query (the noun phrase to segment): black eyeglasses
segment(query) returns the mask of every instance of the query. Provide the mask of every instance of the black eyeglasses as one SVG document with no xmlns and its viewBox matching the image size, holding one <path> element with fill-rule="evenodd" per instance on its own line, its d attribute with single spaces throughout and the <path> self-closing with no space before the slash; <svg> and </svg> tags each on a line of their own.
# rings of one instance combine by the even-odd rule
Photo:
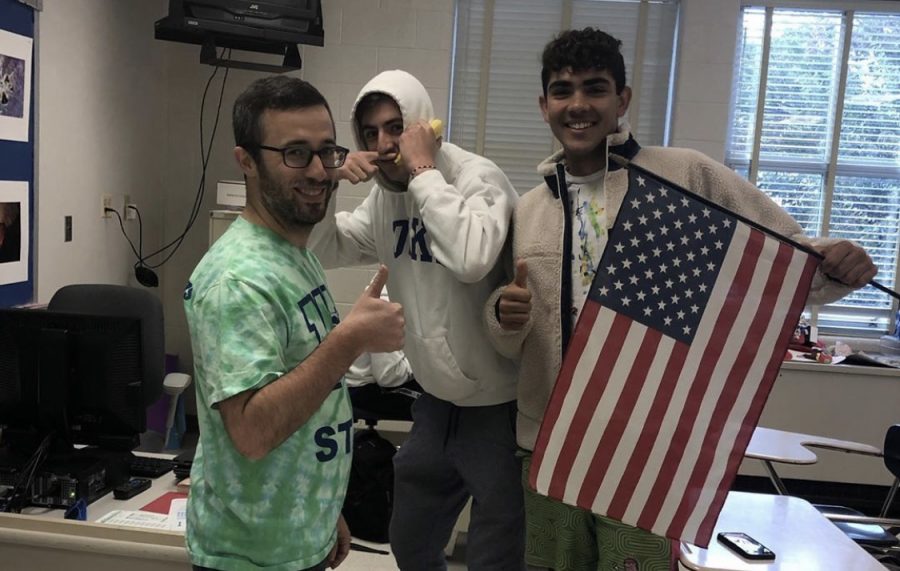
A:
<svg viewBox="0 0 900 571">
<path fill-rule="evenodd" d="M 341 167 L 344 163 L 348 153 L 349 149 L 336 145 L 324 147 L 315 151 L 306 146 L 298 145 L 290 145 L 281 148 L 263 145 L 259 145 L 257 148 L 281 153 L 285 165 L 291 168 L 307 168 L 311 162 L 314 155 L 318 155 L 323 165 L 323 167 L 329 169 Z"/>
</svg>

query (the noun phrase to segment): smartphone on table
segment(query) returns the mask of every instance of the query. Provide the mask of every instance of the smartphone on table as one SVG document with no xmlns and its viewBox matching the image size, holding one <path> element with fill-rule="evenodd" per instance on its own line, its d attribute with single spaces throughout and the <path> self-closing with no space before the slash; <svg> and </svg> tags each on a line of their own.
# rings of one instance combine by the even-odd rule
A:
<svg viewBox="0 0 900 571">
<path fill-rule="evenodd" d="M 775 553 L 750 536 L 745 533 L 739 532 L 721 532 L 717 535 L 717 539 L 727 547 L 739 555 L 747 559 L 754 560 L 775 560 Z"/>
</svg>

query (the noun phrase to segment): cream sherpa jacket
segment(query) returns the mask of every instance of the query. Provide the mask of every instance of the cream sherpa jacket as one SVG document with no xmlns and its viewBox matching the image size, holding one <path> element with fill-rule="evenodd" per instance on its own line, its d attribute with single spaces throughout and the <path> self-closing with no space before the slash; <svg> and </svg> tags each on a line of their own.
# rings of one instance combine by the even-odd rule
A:
<svg viewBox="0 0 900 571">
<path fill-rule="evenodd" d="M 540 164 L 537 171 L 545 177 L 545 182 L 527 193 L 520 200 L 513 214 L 513 259 L 524 258 L 528 267 L 528 287 L 533 295 L 531 319 L 521 331 L 504 331 L 497 321 L 496 306 L 502 288 L 496 289 L 485 305 L 485 317 L 491 340 L 500 353 L 519 361 L 517 440 L 521 447 L 532 450 L 573 326 L 571 322 L 571 251 L 567 192 L 562 164 L 562 152 L 558 152 Z M 825 244 L 829 240 L 806 238 L 796 221 L 761 191 L 727 167 L 694 150 L 678 148 L 640 147 L 630 135 L 626 124 L 606 141 L 610 152 L 624 157 L 648 170 L 780 234 L 809 245 Z M 609 160 L 604 184 L 608 226 L 612 226 L 627 190 L 628 172 Z M 816 272 L 808 302 L 817 304 L 831 302 L 847 294 L 851 289 Z"/>
</svg>

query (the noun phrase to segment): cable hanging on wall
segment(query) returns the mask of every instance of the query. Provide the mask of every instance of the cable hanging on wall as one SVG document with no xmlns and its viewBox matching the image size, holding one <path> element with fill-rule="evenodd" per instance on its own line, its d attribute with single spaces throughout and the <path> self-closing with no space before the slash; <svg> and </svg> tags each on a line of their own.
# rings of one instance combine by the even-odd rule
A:
<svg viewBox="0 0 900 571">
<path fill-rule="evenodd" d="M 135 247 L 130 237 L 126 234 L 121 215 L 114 209 L 106 208 L 117 216 L 122 231 L 129 243 L 137 259 L 134 265 L 135 277 L 140 284 L 146 287 L 157 287 L 159 282 L 157 274 L 154 270 L 166 263 L 177 251 L 195 222 L 200 212 L 205 193 L 207 168 L 219 122 L 223 100 L 224 92 L 230 69 L 225 68 L 219 95 L 214 122 L 206 149 L 204 145 L 203 123 L 206 99 L 211 85 L 220 68 L 216 66 L 206 82 L 200 105 L 199 137 L 200 143 L 200 152 L 202 163 L 200 178 L 192 207 L 184 230 L 173 240 L 156 250 L 144 256 L 142 248 L 142 219 L 140 211 L 135 205 L 127 205 L 136 212 L 139 224 L 138 233 L 138 248 Z M 231 57 L 231 49 L 223 49 L 221 60 L 225 61 Z M 164 258 L 157 263 L 151 265 L 147 260 L 165 254 Z"/>
</svg>

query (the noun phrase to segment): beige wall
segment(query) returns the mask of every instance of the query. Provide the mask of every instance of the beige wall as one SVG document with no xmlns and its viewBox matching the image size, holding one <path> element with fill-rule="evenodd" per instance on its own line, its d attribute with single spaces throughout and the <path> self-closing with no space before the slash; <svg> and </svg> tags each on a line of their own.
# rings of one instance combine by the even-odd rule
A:
<svg viewBox="0 0 900 571">
<path fill-rule="evenodd" d="M 674 105 L 670 145 L 697 149 L 717 160 L 723 161 L 728 130 L 728 120 L 740 10 L 740 0 L 683 0 L 682 5 Z"/>
<path fill-rule="evenodd" d="M 329 101 L 335 116 L 338 142 L 354 147 L 348 121 L 353 102 L 363 84 L 382 70 L 402 68 L 417 76 L 432 93 L 437 113 L 446 117 L 449 87 L 452 22 L 452 0 L 329 0 L 323 3 L 326 40 L 326 47 L 302 46 L 303 69 L 299 75 L 317 86 Z M 198 64 L 198 47 L 172 45 L 166 59 L 169 84 L 169 107 L 166 119 L 167 144 L 163 182 L 166 189 L 165 230 L 166 240 L 174 239 L 183 229 L 185 217 L 192 203 L 200 169 L 197 128 L 198 104 L 203 87 L 212 68 Z M 182 305 L 182 290 L 192 270 L 204 252 L 208 242 L 208 212 L 215 207 L 215 181 L 222 179 L 239 179 L 240 175 L 232 156 L 233 139 L 230 122 L 230 110 L 237 93 L 262 74 L 248 71 L 230 71 L 220 123 L 207 175 L 208 189 L 196 226 L 188 236 L 181 251 L 166 267 L 163 291 L 167 322 L 167 343 L 169 351 L 180 354 L 183 368 L 189 362 L 190 346 Z M 328 272 L 329 285 L 342 313 L 354 301 L 372 274 L 369 269 L 343 269 Z M 337 194 L 338 209 L 352 209 L 361 202 L 370 187 L 366 185 L 353 186 L 343 183 Z M 235 54 L 245 58 L 253 54 Z M 207 134 L 213 125 L 208 121 Z"/>
<path fill-rule="evenodd" d="M 46 0 L 37 25 L 36 72 L 37 167 L 35 232 L 36 238 L 36 300 L 46 302 L 59 287 L 71 283 L 119 283 L 136 285 L 131 267 L 135 260 L 115 218 L 102 219 L 100 215 L 101 194 L 112 194 L 114 208 L 123 211 L 125 193 L 139 206 L 144 222 L 144 240 L 148 247 L 159 243 L 163 225 L 161 216 L 164 199 L 162 150 L 168 135 L 160 126 L 165 118 L 168 80 L 164 73 L 162 44 L 153 40 L 153 20 L 165 11 L 166 0 Z M 64 243 L 64 218 L 67 214 L 73 216 L 73 241 Z M 125 226 L 137 242 L 137 221 L 128 221 Z"/>
<path fill-rule="evenodd" d="M 46 302 L 57 288 L 68 283 L 91 282 L 135 284 L 130 272 L 134 259 L 114 220 L 99 219 L 100 194 L 110 192 L 118 199 L 128 192 L 143 213 L 145 251 L 175 239 L 185 228 L 200 178 L 199 101 L 212 67 L 199 64 L 199 47 L 153 40 L 152 22 L 166 14 L 166 0 L 45 0 L 38 27 L 38 188 L 36 300 Z M 328 0 L 323 2 L 326 34 L 326 47 L 302 46 L 304 67 L 300 75 L 320 88 L 333 106 L 340 142 L 352 147 L 348 120 L 351 107 L 360 86 L 381 70 L 403 68 L 420 78 L 432 94 L 438 116 L 446 117 L 449 94 L 453 0 Z M 672 144 L 695 147 L 719 159 L 723 158 L 739 0 L 683 0 Z M 240 177 L 233 160 L 230 112 L 235 96 L 260 73 L 233 69 L 228 76 L 219 124 L 206 177 L 207 187 L 196 223 L 173 258 L 160 270 L 162 297 L 166 313 L 168 350 L 182 356 L 181 369 L 190 370 L 190 346 L 182 306 L 182 288 L 208 245 L 208 212 L 215 207 L 215 181 Z M 344 269 L 329 272 L 330 286 L 343 312 L 349 307 L 371 275 L 371 269 Z M 369 187 L 343 184 L 337 196 L 338 209 L 349 209 L 359 204 Z M 222 71 L 218 72 L 208 95 L 203 132 L 207 141 L 212 128 Z M 74 241 L 62 242 L 63 215 L 74 215 Z M 263 59 L 273 57 L 235 53 L 236 57 Z M 136 222 L 126 222 L 129 232 L 136 233 Z"/>
<path fill-rule="evenodd" d="M 99 217 L 100 194 L 113 193 L 118 209 L 125 192 L 140 206 L 144 220 L 145 251 L 177 237 L 185 227 L 200 177 L 198 126 L 200 97 L 212 67 L 199 64 L 199 47 L 153 40 L 153 22 L 166 13 L 167 0 L 45 0 L 37 31 L 37 85 L 36 300 L 45 303 L 62 284 L 92 282 L 134 284 L 131 271 L 134 258 L 115 221 Z M 303 77 L 317 85 L 331 102 L 336 116 L 339 140 L 352 147 L 347 118 L 358 89 L 378 71 L 401 67 L 420 77 L 432 93 L 439 116 L 447 116 L 453 0 L 325 0 L 326 48 L 305 47 Z M 671 145 L 694 147 L 721 161 L 724 156 L 740 0 L 683 0 Z M 181 290 L 208 244 L 208 212 L 215 207 L 215 181 L 240 177 L 231 154 L 230 110 L 235 96 L 260 73 L 232 70 L 225 91 L 221 117 L 207 175 L 207 191 L 196 223 L 179 251 L 159 274 L 167 322 L 167 350 L 180 354 L 182 370 L 190 371 L 190 346 L 182 308 Z M 851 406 L 860 379 L 835 379 L 812 407 L 805 378 L 782 378 L 763 415 L 765 425 L 877 443 L 889 411 L 873 416 Z M 347 269 L 329 272 L 330 286 L 344 311 L 361 290 L 372 271 Z M 350 209 L 360 202 L 368 187 L 343 185 L 338 193 L 338 208 Z M 209 137 L 220 84 L 215 81 L 208 97 L 204 133 Z M 857 422 L 854 434 L 845 434 L 846 422 L 834 419 L 831 403 L 840 403 L 841 413 Z M 63 215 L 74 216 L 74 241 L 63 243 Z M 845 472 L 853 477 L 877 479 L 876 465 L 869 473 Z M 826 465 L 822 469 L 844 473 L 844 465 Z M 127 222 L 126 228 L 134 235 L 137 222 Z"/>
</svg>

